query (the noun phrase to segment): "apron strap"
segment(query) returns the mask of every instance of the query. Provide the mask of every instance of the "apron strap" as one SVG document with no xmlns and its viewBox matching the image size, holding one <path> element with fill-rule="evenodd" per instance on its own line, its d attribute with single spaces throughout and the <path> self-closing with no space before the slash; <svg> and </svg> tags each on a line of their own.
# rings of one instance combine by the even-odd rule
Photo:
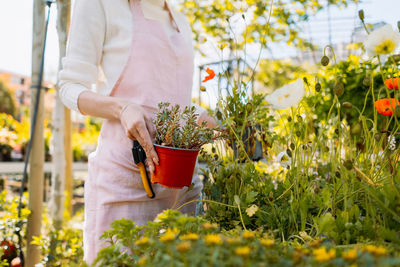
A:
<svg viewBox="0 0 400 267">
<path fill-rule="evenodd" d="M 174 15 L 169 6 L 168 2 L 165 0 L 165 10 L 166 8 L 169 13 L 171 21 L 175 25 L 177 32 L 180 32 L 180 29 L 178 23 L 177 23 Z"/>
<path fill-rule="evenodd" d="M 129 0 L 131 9 L 133 14 L 136 16 L 143 18 L 145 18 L 142 8 L 141 3 L 142 0 Z M 170 20 L 175 28 L 176 28 L 177 32 L 180 32 L 180 29 L 173 13 L 171 10 L 167 1 L 164 1 L 164 8 L 168 11 L 170 18 Z"/>
</svg>

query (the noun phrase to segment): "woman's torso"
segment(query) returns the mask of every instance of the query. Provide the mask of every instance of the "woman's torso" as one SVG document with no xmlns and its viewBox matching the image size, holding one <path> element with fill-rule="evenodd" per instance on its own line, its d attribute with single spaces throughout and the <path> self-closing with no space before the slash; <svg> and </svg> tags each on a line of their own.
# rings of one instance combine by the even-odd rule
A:
<svg viewBox="0 0 400 267">
<path fill-rule="evenodd" d="M 97 91 L 102 94 L 107 95 L 110 93 L 114 85 L 118 79 L 127 61 L 129 55 L 132 37 L 134 33 L 133 28 L 133 15 L 130 9 L 128 0 L 99 0 L 102 1 L 106 23 L 106 28 L 105 37 L 100 65 L 99 68 L 99 78 L 96 85 Z M 172 8 L 172 12 L 174 13 L 176 22 L 181 29 L 186 28 L 190 32 L 190 26 L 184 16 Z M 192 38 L 191 34 L 185 34 L 183 36 L 188 45 L 192 45 Z"/>
</svg>

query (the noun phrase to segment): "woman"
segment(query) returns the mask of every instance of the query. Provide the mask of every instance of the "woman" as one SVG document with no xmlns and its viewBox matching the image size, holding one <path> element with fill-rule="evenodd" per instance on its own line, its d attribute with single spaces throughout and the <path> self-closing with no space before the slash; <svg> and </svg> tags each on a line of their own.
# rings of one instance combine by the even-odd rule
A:
<svg viewBox="0 0 400 267">
<path fill-rule="evenodd" d="M 146 152 L 148 169 L 152 173 L 159 159 L 152 145 L 154 130 L 152 120 L 159 102 L 168 102 L 185 106 L 190 105 L 193 69 L 193 53 L 190 26 L 182 15 L 169 7 L 168 3 L 162 0 L 76 0 L 70 32 L 66 57 L 63 60 L 63 69 L 60 73 L 60 95 L 65 105 L 85 115 L 100 117 L 106 119 L 103 123 L 96 151 L 89 156 L 89 174 L 85 184 L 85 201 L 84 258 L 90 265 L 96 257 L 97 253 L 104 246 L 98 239 L 114 219 L 129 218 L 139 225 L 144 224 L 165 209 L 171 208 L 176 201 L 180 204 L 197 198 L 203 186 L 196 175 L 193 180 L 195 185 L 192 191 L 165 188 L 158 185 L 153 185 L 156 198 L 151 200 L 146 196 L 138 170 L 133 161 L 131 150 L 133 140 L 138 140 Z M 216 123 L 203 111 L 199 120 L 207 120 L 211 127 Z M 193 213 L 195 205 L 187 205 L 183 211 L 189 213 Z M 88 90 L 95 82 L 98 93 Z"/>
</svg>

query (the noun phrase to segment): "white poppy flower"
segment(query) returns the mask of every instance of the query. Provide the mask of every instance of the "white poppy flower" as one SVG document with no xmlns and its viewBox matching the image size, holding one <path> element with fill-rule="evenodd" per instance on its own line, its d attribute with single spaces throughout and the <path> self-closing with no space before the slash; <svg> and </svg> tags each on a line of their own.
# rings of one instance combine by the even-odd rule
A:
<svg viewBox="0 0 400 267">
<path fill-rule="evenodd" d="M 371 32 L 364 43 L 364 46 L 369 56 L 373 56 L 383 54 L 389 54 L 393 52 L 397 47 L 400 40 L 400 32 L 394 31 L 391 25 L 388 24 Z"/>
<path fill-rule="evenodd" d="M 293 106 L 298 104 L 304 96 L 305 92 L 303 81 L 302 79 L 298 79 L 294 82 L 286 85 L 276 90 L 265 98 L 266 101 L 271 104 L 274 109 L 285 109 Z"/>
<path fill-rule="evenodd" d="M 276 160 L 282 167 L 286 168 L 291 165 L 291 159 L 287 153 L 286 151 L 279 153 L 276 159 Z"/>
</svg>

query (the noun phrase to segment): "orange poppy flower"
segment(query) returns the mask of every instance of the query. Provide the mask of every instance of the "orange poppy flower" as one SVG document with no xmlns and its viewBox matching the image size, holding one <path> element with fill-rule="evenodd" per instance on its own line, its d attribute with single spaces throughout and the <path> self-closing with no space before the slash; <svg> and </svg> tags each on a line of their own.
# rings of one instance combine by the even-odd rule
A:
<svg viewBox="0 0 400 267">
<path fill-rule="evenodd" d="M 384 98 L 386 99 L 382 99 L 375 101 L 375 107 L 379 113 L 385 116 L 389 116 L 393 115 L 394 110 L 396 105 L 400 105 L 399 101 L 394 98 L 389 98 L 391 99 Z"/>
<path fill-rule="evenodd" d="M 400 82 L 400 78 L 390 78 L 385 80 L 385 83 L 388 89 L 399 89 Z"/>
<path fill-rule="evenodd" d="M 206 71 L 208 74 L 202 82 L 206 82 L 214 78 L 215 77 L 215 73 L 212 69 L 208 68 L 207 67 Z"/>
</svg>

